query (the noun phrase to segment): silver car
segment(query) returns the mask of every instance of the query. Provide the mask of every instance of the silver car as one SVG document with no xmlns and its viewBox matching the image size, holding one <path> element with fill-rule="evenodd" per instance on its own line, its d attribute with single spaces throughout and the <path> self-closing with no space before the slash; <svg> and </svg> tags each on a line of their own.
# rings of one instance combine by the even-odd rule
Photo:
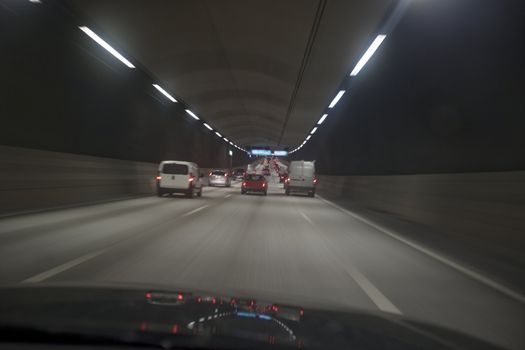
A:
<svg viewBox="0 0 525 350">
<path fill-rule="evenodd" d="M 209 173 L 209 186 L 213 187 L 214 186 L 218 186 L 231 187 L 231 177 L 227 172 L 220 170 L 215 170 Z"/>
</svg>

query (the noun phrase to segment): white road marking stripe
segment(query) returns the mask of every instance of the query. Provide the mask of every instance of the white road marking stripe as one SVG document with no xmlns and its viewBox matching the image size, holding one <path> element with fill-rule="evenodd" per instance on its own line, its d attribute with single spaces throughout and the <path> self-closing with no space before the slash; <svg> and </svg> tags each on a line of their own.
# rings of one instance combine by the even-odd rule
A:
<svg viewBox="0 0 525 350">
<path fill-rule="evenodd" d="M 357 214 L 353 213 L 346 209 L 318 195 L 316 196 L 322 201 L 363 222 L 385 234 L 429 256 L 454 269 L 472 278 L 485 285 L 497 290 L 502 293 L 515 300 L 522 303 L 525 303 L 525 296 L 498 283 L 474 271 L 448 259 L 419 245 L 368 220 Z"/>
<path fill-rule="evenodd" d="M 209 206 L 207 205 L 203 205 L 205 206 L 202 206 L 193 210 L 182 215 L 182 217 L 185 217 L 193 214 L 206 208 L 207 207 Z"/>
<path fill-rule="evenodd" d="M 232 196 L 232 194 L 228 194 L 224 196 L 224 198 L 228 198 Z"/>
<path fill-rule="evenodd" d="M 43 281 L 49 278 L 65 271 L 74 267 L 95 257 L 104 253 L 106 249 L 105 249 L 87 254 L 75 259 L 41 273 L 22 281 L 22 283 L 34 283 Z"/>
<path fill-rule="evenodd" d="M 402 315 L 402 312 L 383 294 L 356 268 L 354 266 L 341 264 L 346 271 L 368 296 L 381 311 L 393 313 Z"/>
<path fill-rule="evenodd" d="M 311 219 L 305 214 L 301 211 L 298 212 L 304 217 L 304 219 L 312 225 L 313 225 L 313 223 Z"/>
</svg>

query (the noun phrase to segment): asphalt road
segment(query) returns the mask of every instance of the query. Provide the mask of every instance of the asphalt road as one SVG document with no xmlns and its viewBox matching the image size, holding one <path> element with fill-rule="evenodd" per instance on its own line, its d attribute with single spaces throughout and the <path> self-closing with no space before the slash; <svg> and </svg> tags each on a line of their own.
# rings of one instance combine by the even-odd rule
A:
<svg viewBox="0 0 525 350">
<path fill-rule="evenodd" d="M 284 195 L 282 188 L 271 188 L 268 195 L 241 195 L 237 184 L 230 188 L 206 188 L 202 198 L 164 197 L 148 197 L 8 218 L 0 219 L 0 281 L 5 284 L 20 283 L 76 282 L 89 283 L 122 282 L 173 286 L 178 289 L 195 289 L 258 297 L 308 306 L 380 311 L 399 314 L 461 331 L 509 348 L 525 348 L 525 304 L 418 249 L 390 236 L 376 227 L 360 220 L 318 198 Z"/>
</svg>

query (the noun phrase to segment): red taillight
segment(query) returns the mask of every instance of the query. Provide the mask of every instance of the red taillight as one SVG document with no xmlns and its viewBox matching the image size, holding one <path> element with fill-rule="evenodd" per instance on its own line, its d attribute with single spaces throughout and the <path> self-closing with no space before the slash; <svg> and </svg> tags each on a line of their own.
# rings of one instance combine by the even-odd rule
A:
<svg viewBox="0 0 525 350">
<path fill-rule="evenodd" d="M 313 184 L 316 184 L 317 183 L 317 179 L 315 179 L 317 178 L 313 179 Z"/>
<path fill-rule="evenodd" d="M 188 180 L 189 182 L 193 182 L 195 178 L 194 177 L 190 177 Z"/>
<path fill-rule="evenodd" d="M 182 301 L 184 297 L 183 294 L 179 293 L 177 296 L 177 300 L 180 301 Z"/>
<path fill-rule="evenodd" d="M 246 186 L 246 182 L 244 182 L 243 181 L 242 186 Z"/>
<path fill-rule="evenodd" d="M 304 315 L 304 311 L 305 310 L 301 309 L 299 311 L 300 316 L 303 316 Z"/>
<path fill-rule="evenodd" d="M 159 181 L 161 180 L 161 176 L 156 176 L 156 180 Z"/>
<path fill-rule="evenodd" d="M 288 178 L 286 178 L 285 182 L 288 183 L 289 183 L 290 179 Z"/>
<path fill-rule="evenodd" d="M 196 303 L 201 303 L 202 302 L 202 298 L 201 297 L 197 297 L 196 301 L 198 302 Z"/>
<path fill-rule="evenodd" d="M 151 299 L 152 295 L 150 292 L 147 292 L 145 295 L 145 296 L 147 299 Z"/>
<path fill-rule="evenodd" d="M 263 182 L 262 187 L 266 187 L 266 183 L 264 183 Z"/>
<path fill-rule="evenodd" d="M 212 176 L 212 172 L 211 173 L 210 171 L 209 176 Z"/>
<path fill-rule="evenodd" d="M 171 328 L 171 333 L 173 334 L 177 334 L 179 330 L 179 328 L 178 324 L 174 324 Z"/>
</svg>

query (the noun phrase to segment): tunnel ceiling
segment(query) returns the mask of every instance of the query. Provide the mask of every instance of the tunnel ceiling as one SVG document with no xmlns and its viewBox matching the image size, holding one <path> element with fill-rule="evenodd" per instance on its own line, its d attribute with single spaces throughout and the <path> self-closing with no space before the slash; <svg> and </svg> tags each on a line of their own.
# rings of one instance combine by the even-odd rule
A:
<svg viewBox="0 0 525 350">
<path fill-rule="evenodd" d="M 294 147 L 302 141 L 334 95 L 334 91 L 367 44 L 393 0 L 255 0 L 251 1 L 233 0 L 208 1 L 188 0 L 183 1 L 153 0 L 136 1 L 116 0 L 72 0 L 73 7 L 100 31 L 141 64 L 158 79 L 163 87 L 190 105 L 192 109 L 225 135 L 240 145 L 264 145 Z"/>
</svg>

